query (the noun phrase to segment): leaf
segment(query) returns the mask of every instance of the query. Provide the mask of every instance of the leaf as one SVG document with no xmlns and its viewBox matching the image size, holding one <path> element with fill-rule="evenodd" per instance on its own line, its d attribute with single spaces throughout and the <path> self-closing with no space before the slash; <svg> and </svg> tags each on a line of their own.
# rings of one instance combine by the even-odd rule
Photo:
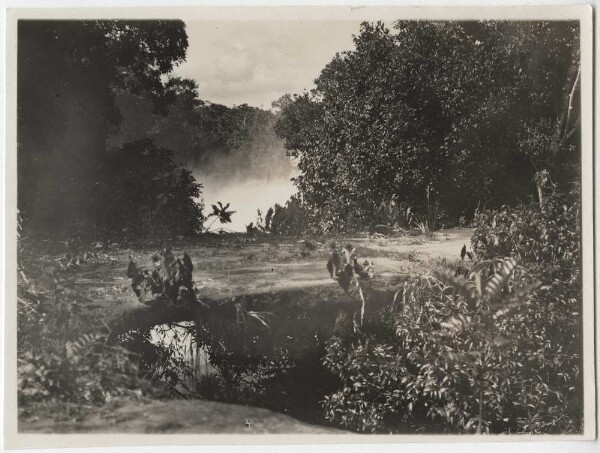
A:
<svg viewBox="0 0 600 453">
<path fill-rule="evenodd" d="M 132 257 L 130 257 L 130 260 L 128 265 L 127 272 L 126 274 L 128 278 L 132 279 L 139 275 L 140 273 L 139 269 L 137 267 L 136 263 L 134 262 Z"/>
<path fill-rule="evenodd" d="M 257 321 L 265 327 L 270 330 L 270 326 L 269 325 L 266 321 L 266 317 L 273 314 L 268 312 L 264 312 L 248 311 L 246 314 Z"/>
<path fill-rule="evenodd" d="M 470 304 L 477 304 L 481 296 L 476 284 L 460 276 L 456 276 L 452 270 L 447 269 L 445 270 L 439 270 L 435 272 L 436 277 L 445 284 L 451 287 Z"/>
<path fill-rule="evenodd" d="M 528 285 L 522 286 L 517 287 L 513 289 L 512 297 L 521 301 L 521 302 L 525 302 L 525 299 L 534 291 L 539 288 L 540 288 L 541 282 L 537 281 Z"/>
<path fill-rule="evenodd" d="M 502 289 L 508 281 L 517 263 L 513 258 L 506 258 L 500 263 L 499 271 L 492 276 L 487 282 L 483 293 L 490 297 L 495 297 L 499 295 Z"/>
<path fill-rule="evenodd" d="M 191 259 L 189 255 L 185 252 L 183 254 L 183 260 L 182 260 L 185 271 L 190 273 L 191 274 L 193 270 L 193 264 Z"/>
<path fill-rule="evenodd" d="M 446 322 L 442 322 L 439 324 L 455 332 L 458 332 L 468 328 L 472 325 L 472 321 L 470 317 L 466 317 L 461 314 L 450 316 Z"/>
<path fill-rule="evenodd" d="M 520 301 L 513 303 L 504 305 L 504 306 L 496 311 L 492 316 L 493 319 L 497 319 L 510 313 L 516 309 L 522 306 L 524 304 Z"/>
<path fill-rule="evenodd" d="M 507 345 L 511 343 L 511 340 L 508 338 L 501 335 L 497 335 L 493 340 L 493 344 L 498 347 L 502 347 Z"/>
</svg>

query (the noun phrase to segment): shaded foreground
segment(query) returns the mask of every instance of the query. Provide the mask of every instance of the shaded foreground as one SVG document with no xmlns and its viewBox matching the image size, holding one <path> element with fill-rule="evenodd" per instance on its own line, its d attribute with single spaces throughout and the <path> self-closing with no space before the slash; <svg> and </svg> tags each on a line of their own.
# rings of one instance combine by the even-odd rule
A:
<svg viewBox="0 0 600 453">
<path fill-rule="evenodd" d="M 456 258 L 464 242 L 468 243 L 471 231 L 465 229 L 439 234 L 431 241 L 409 236 L 392 239 L 339 238 L 335 239 L 291 240 L 257 239 L 240 236 L 211 237 L 201 244 L 177 244 L 174 251 L 186 249 L 190 254 L 194 265 L 193 277 L 200 298 L 208 307 L 208 311 L 197 310 L 193 307 L 147 306 L 138 301 L 124 276 L 131 250 L 112 247 L 97 263 L 82 264 L 65 285 L 76 295 L 83 310 L 99 311 L 114 335 L 172 322 L 195 321 L 200 325 L 204 323 L 212 337 L 225 341 L 235 327 L 236 306 L 242 306 L 244 310 L 269 311 L 269 329 L 252 345 L 228 342 L 229 351 L 256 363 L 265 358 L 277 360 L 285 349 L 285 359 L 292 359 L 297 365 L 294 372 L 286 372 L 268 381 L 264 401 L 237 401 L 242 403 L 257 404 L 302 419 L 311 425 L 261 408 L 195 400 L 156 401 L 145 397 L 137 401 L 110 402 L 100 408 L 72 407 L 56 411 L 49 407 L 20 408 L 20 431 L 67 432 L 73 431 L 229 433 L 328 432 L 321 414 L 320 400 L 323 394 L 334 390 L 322 368 L 322 342 L 332 335 L 341 316 L 352 316 L 358 308 L 358 299 L 342 290 L 327 274 L 325 264 L 333 241 L 339 244 L 350 242 L 355 245 L 361 257 L 372 259 L 375 264 L 375 278 L 365 289 L 367 304 L 366 317 L 375 314 L 382 305 L 391 302 L 399 283 L 409 276 L 425 272 L 432 260 L 439 258 Z M 151 251 L 140 247 L 134 251 L 143 266 Z M 52 252 L 40 253 L 43 244 L 30 247 L 28 252 L 51 258 Z M 209 312 L 211 319 L 197 319 Z"/>
<path fill-rule="evenodd" d="M 91 412 L 83 416 L 58 421 L 51 418 L 52 414 L 46 414 L 37 420 L 19 422 L 19 431 L 24 432 L 59 433 L 83 432 L 94 433 L 133 433 L 180 434 L 275 434 L 303 433 L 317 434 L 326 433 L 333 434 L 345 432 L 329 427 L 312 425 L 297 420 L 289 416 L 261 408 L 207 401 L 189 400 L 153 401 L 129 404 L 116 408 L 111 407 L 99 412 Z"/>
</svg>

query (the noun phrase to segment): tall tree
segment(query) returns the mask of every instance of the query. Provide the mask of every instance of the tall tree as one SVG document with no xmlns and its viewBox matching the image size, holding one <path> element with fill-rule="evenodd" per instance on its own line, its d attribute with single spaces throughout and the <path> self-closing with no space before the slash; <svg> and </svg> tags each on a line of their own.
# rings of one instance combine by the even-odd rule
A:
<svg viewBox="0 0 600 453">
<path fill-rule="evenodd" d="M 297 182 L 301 194 L 322 227 L 340 229 L 367 225 L 378 221 L 377 211 L 382 203 L 409 206 L 425 217 L 433 205 L 441 205 L 450 219 L 471 214 L 479 202 L 495 205 L 517 202 L 526 193 L 534 194 L 532 177 L 541 168 L 555 169 L 568 162 L 570 168 L 577 168 L 577 152 L 566 152 L 575 145 L 578 125 L 575 118 L 561 118 L 569 108 L 554 108 L 564 103 L 566 87 L 573 87 L 578 63 L 577 24 L 566 22 L 448 22 L 398 21 L 392 31 L 380 23 L 364 23 L 354 40 L 355 49 L 338 55 L 322 70 L 311 93 L 284 98 L 280 101 L 281 113 L 276 129 L 285 140 L 288 153 L 298 157 L 301 174 Z M 556 127 L 563 131 L 560 140 L 554 140 Z M 569 170 L 564 178 L 573 179 Z M 568 121 L 570 126 L 557 126 Z"/>
<path fill-rule="evenodd" d="M 161 77 L 171 71 L 174 65 L 184 60 L 188 43 L 184 23 L 176 21 L 20 21 L 18 25 L 18 175 L 19 207 L 30 226 L 42 231 L 51 232 L 71 222 L 95 222 L 99 206 L 106 204 L 105 169 L 104 161 L 107 150 L 107 141 L 111 128 L 118 124 L 120 116 L 115 104 L 114 89 L 122 88 L 135 92 L 145 91 L 158 100 L 163 91 Z"/>
</svg>

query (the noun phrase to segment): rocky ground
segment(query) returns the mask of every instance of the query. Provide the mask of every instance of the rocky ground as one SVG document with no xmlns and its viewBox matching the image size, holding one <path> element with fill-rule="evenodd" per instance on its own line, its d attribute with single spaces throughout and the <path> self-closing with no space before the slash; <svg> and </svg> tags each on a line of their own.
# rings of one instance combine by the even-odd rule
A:
<svg viewBox="0 0 600 453">
<path fill-rule="evenodd" d="M 333 245 L 341 247 L 349 243 L 355 247 L 359 258 L 373 261 L 378 281 L 390 282 L 396 277 L 427 272 L 440 259 L 456 260 L 464 243 L 469 246 L 471 231 L 467 229 L 454 229 L 438 233 L 432 238 L 409 235 L 391 238 L 343 237 L 292 239 L 238 235 L 215 236 L 174 244 L 173 252 L 177 255 L 185 251 L 190 255 L 194 266 L 194 281 L 199 290 L 199 297 L 214 303 L 238 298 L 247 299 L 254 303 L 264 297 L 272 304 L 278 303 L 280 294 L 302 297 L 314 305 L 316 296 L 323 294 L 325 299 L 344 296 L 341 290 L 328 274 L 326 263 Z M 308 433 L 337 432 L 330 428 L 304 423 L 286 415 L 259 408 L 196 400 L 161 401 L 141 399 L 139 403 L 109 404 L 101 411 L 77 408 L 73 417 L 55 418 L 51 411 L 22 412 L 19 430 L 39 432 L 79 432 L 84 431 L 107 432 L 248 433 Z M 126 248 L 111 246 L 99 252 L 98 259 L 83 262 L 60 283 L 81 296 L 82 304 L 103 312 L 108 320 L 125 312 L 138 310 L 141 305 L 132 290 L 125 273 L 131 255 L 143 267 L 150 269 L 153 247 Z M 39 255 L 47 258 L 37 266 L 48 268 L 56 255 L 47 250 Z M 40 244 L 37 249 L 48 245 Z"/>
<path fill-rule="evenodd" d="M 101 411 L 95 410 L 86 411 L 78 408 L 78 415 L 57 421 L 51 414 L 40 413 L 19 421 L 19 432 L 58 433 L 74 433 L 78 432 L 97 433 L 131 433 L 180 434 L 254 434 L 327 433 L 332 434 L 345 432 L 332 428 L 309 424 L 283 414 L 256 407 L 197 400 L 181 400 L 159 401 L 145 400 L 136 404 L 108 405 Z"/>
</svg>

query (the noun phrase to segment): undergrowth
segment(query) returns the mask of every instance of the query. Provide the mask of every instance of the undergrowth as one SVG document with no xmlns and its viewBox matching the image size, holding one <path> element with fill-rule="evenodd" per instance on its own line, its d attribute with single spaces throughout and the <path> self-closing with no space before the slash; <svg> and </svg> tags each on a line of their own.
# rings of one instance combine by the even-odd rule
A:
<svg viewBox="0 0 600 453">
<path fill-rule="evenodd" d="M 578 192 L 567 195 L 553 194 L 546 198 L 543 209 L 538 204 L 479 213 L 473 238 L 474 261 L 442 262 L 442 268 L 430 275 L 414 277 L 398 292 L 394 303 L 350 335 L 333 337 L 328 344 L 324 364 L 342 380 L 342 386 L 323 400 L 327 419 L 360 431 L 393 432 L 415 431 L 469 433 L 576 433 L 582 430 L 581 322 L 580 229 Z"/>
</svg>

